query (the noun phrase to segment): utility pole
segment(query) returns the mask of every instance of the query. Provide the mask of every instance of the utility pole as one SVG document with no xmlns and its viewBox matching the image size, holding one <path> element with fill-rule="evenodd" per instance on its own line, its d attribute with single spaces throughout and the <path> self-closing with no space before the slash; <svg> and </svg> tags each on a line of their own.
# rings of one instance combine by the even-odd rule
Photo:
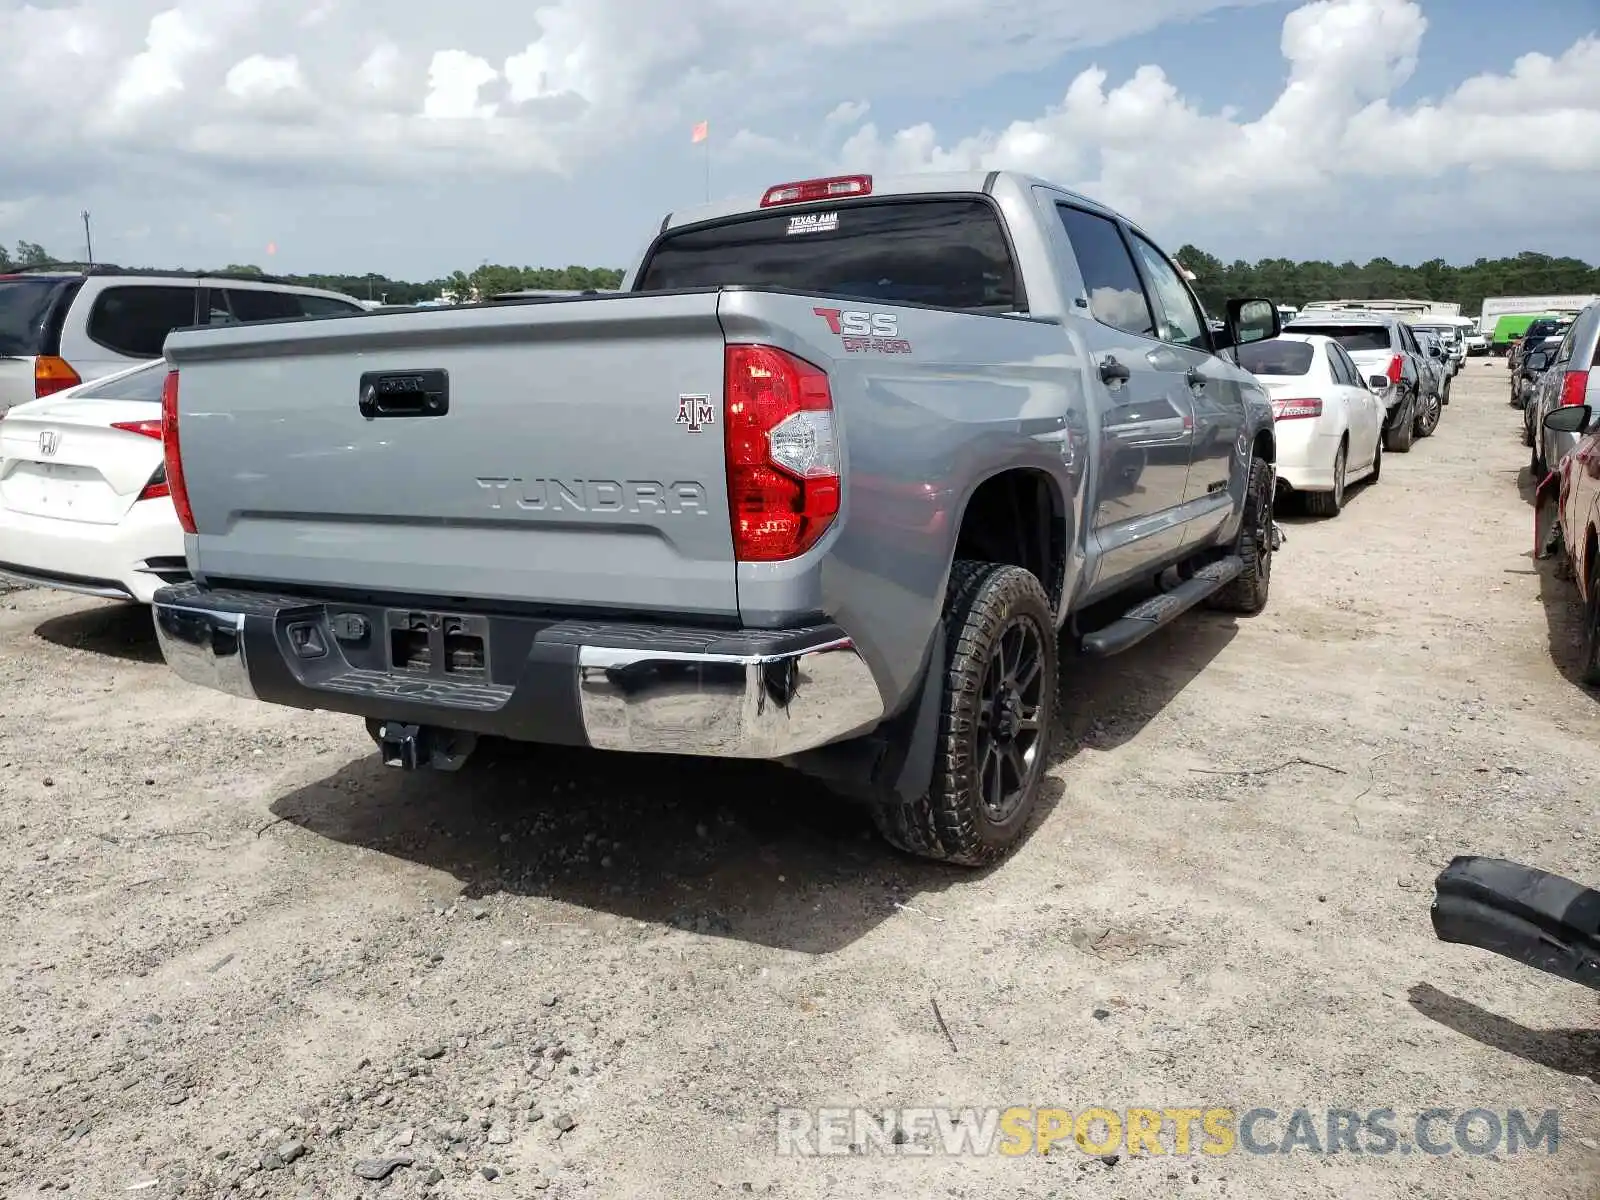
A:
<svg viewBox="0 0 1600 1200">
<path fill-rule="evenodd" d="M 91 268 L 94 264 L 91 229 L 91 213 L 87 210 L 82 210 L 81 215 L 85 230 L 87 263 Z"/>
</svg>

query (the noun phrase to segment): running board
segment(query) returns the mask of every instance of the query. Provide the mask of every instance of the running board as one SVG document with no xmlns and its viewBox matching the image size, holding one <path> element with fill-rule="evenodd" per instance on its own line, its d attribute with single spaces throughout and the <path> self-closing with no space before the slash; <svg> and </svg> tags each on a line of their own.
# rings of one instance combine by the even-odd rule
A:
<svg viewBox="0 0 1600 1200">
<path fill-rule="evenodd" d="M 1140 603 L 1115 622 L 1082 637 L 1081 646 L 1084 653 L 1098 657 L 1110 656 L 1129 649 L 1218 591 L 1241 575 L 1244 569 L 1243 560 L 1235 554 L 1200 567 L 1188 580 L 1173 589 Z"/>
</svg>

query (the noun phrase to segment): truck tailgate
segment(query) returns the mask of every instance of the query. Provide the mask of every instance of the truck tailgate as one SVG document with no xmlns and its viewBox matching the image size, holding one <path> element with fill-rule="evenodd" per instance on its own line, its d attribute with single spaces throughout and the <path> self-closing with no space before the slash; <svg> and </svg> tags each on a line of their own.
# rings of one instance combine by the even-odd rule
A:
<svg viewBox="0 0 1600 1200">
<path fill-rule="evenodd" d="M 372 593 L 735 616 L 737 600 L 721 429 L 724 349 L 715 292 L 672 295 L 628 295 L 177 332 L 167 340 L 166 356 L 179 371 L 179 442 L 196 528 L 190 564 L 205 577 Z"/>
</svg>

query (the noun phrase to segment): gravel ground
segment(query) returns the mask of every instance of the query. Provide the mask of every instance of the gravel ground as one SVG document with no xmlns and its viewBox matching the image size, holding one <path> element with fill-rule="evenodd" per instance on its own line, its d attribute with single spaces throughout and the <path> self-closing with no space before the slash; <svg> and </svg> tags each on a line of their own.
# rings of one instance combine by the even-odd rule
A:
<svg viewBox="0 0 1600 1200">
<path fill-rule="evenodd" d="M 1118 660 L 1069 666 L 1062 731 L 1040 821 L 1016 857 L 989 873 L 950 872 L 899 858 L 876 842 L 859 814 L 782 769 L 538 750 L 495 749 L 457 776 L 399 775 L 376 765 L 360 721 L 270 708 L 191 688 L 164 671 L 143 611 L 32 589 L 0 595 L 0 848 L 14 865 L 0 884 L 0 1196 L 557 1196 L 1349 1197 L 1600 1197 L 1600 1042 L 1595 994 L 1431 936 L 1431 877 L 1458 851 L 1505 855 L 1598 883 L 1596 703 L 1572 681 L 1578 612 L 1569 585 L 1531 564 L 1526 472 L 1501 362 L 1471 361 L 1436 436 L 1400 456 L 1332 522 L 1289 520 L 1267 613 L 1241 622 L 1208 614 L 1183 622 Z M 1488 1155 L 1097 1156 L 1069 1147 L 1026 1157 L 778 1156 L 774 1109 L 835 1104 L 1135 1106 L 1559 1109 L 1560 1150 Z"/>
</svg>

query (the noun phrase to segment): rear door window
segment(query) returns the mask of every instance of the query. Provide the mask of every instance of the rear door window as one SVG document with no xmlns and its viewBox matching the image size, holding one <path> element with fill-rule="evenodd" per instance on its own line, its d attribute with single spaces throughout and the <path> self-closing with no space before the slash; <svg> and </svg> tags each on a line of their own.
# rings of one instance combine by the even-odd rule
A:
<svg viewBox="0 0 1600 1200">
<path fill-rule="evenodd" d="M 1128 333 L 1153 339 L 1157 336 L 1154 316 L 1129 249 L 1116 223 L 1104 217 L 1059 203 L 1057 209 L 1071 245 L 1087 292 L 1091 313 L 1097 321 Z"/>
<path fill-rule="evenodd" d="M 63 279 L 56 277 L 0 276 L 0 355 L 26 357 L 57 353 L 62 313 L 81 284 L 81 279 Z"/>
<path fill-rule="evenodd" d="M 125 357 L 147 359 L 160 357 L 166 337 L 173 329 L 194 326 L 196 322 L 196 307 L 200 289 L 165 286 L 120 285 L 106 288 L 96 299 L 88 321 L 87 334 L 97 344 Z"/>
<path fill-rule="evenodd" d="M 987 200 L 975 199 L 900 200 L 775 210 L 669 233 L 655 245 L 633 289 L 641 292 L 737 286 L 780 289 L 978 312 L 1025 311 L 1025 298 L 998 213 Z"/>
<path fill-rule="evenodd" d="M 227 289 L 226 294 L 229 307 L 235 319 L 240 322 L 301 318 L 304 314 L 296 295 L 266 290 L 244 289 Z"/>
<path fill-rule="evenodd" d="M 1302 376 L 1308 374 L 1313 362 L 1315 348 L 1313 344 L 1296 340 L 1271 339 L 1237 347 L 1239 366 L 1253 374 L 1275 376 Z"/>
<path fill-rule="evenodd" d="M 359 304 L 330 297 L 297 294 L 293 297 L 297 302 L 303 315 L 310 317 L 341 316 L 351 315 L 365 311 Z"/>
<path fill-rule="evenodd" d="M 1342 346 L 1336 342 L 1331 342 L 1326 345 L 1329 360 L 1333 367 L 1336 381 L 1347 386 L 1365 388 L 1359 370 Z"/>
</svg>

